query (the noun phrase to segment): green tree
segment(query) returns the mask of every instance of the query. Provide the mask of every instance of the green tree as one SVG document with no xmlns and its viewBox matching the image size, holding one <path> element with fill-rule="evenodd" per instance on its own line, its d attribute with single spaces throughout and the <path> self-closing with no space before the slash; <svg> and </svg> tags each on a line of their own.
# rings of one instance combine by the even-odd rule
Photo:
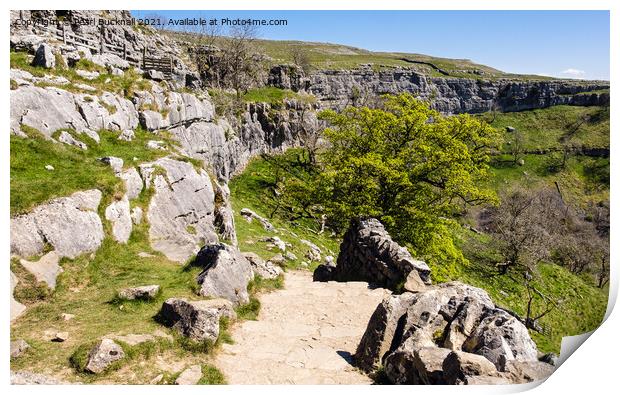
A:
<svg viewBox="0 0 620 395">
<path fill-rule="evenodd" d="M 465 206 L 496 201 L 495 193 L 482 187 L 481 181 L 487 178 L 491 151 L 499 146 L 499 133 L 484 122 L 468 115 L 443 116 L 409 94 L 386 96 L 382 107 L 376 109 L 349 107 L 339 113 L 331 110 L 323 111 L 319 116 L 330 125 L 323 133 L 327 148 L 322 153 L 319 160 L 320 172 L 314 183 L 305 193 L 321 202 L 320 206 L 327 214 L 330 226 L 337 231 L 343 231 L 354 217 L 377 217 L 397 240 L 408 243 L 417 256 L 431 256 L 439 260 L 462 256 L 453 244 L 448 227 L 454 214 L 461 212 Z"/>
</svg>

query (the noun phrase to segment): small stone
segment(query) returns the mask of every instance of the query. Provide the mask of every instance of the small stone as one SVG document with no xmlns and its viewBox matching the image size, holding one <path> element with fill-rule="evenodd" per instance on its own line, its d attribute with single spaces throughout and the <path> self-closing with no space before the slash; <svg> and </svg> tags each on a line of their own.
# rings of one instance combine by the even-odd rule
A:
<svg viewBox="0 0 620 395">
<path fill-rule="evenodd" d="M 13 341 L 10 344 L 10 352 L 11 358 L 16 358 L 23 354 L 30 346 L 26 341 L 22 339 L 17 339 L 19 340 Z"/>
<path fill-rule="evenodd" d="M 193 365 L 183 371 L 175 381 L 175 384 L 180 385 L 193 385 L 197 384 L 202 377 L 202 370 L 200 365 Z"/>
<path fill-rule="evenodd" d="M 61 318 L 65 321 L 69 321 L 75 318 L 75 316 L 74 314 L 64 313 L 62 315 L 61 313 Z"/>
<path fill-rule="evenodd" d="M 123 167 L 123 159 L 117 157 L 110 156 L 106 157 L 103 157 L 98 159 L 103 163 L 109 165 L 114 171 L 115 173 L 119 173 L 122 171 Z"/>
<path fill-rule="evenodd" d="M 403 285 L 404 290 L 415 293 L 423 291 L 426 287 L 426 285 L 421 279 L 419 274 L 416 270 L 412 270 L 407 277 L 404 286 Z"/>
<path fill-rule="evenodd" d="M 49 171 L 53 171 L 56 169 L 51 165 L 47 165 L 46 164 L 45 169 Z"/>
<path fill-rule="evenodd" d="M 135 134 L 133 130 L 123 130 L 119 136 L 118 135 L 118 140 L 127 141 L 131 141 L 135 138 Z M 134 160 L 137 160 L 135 157 Z"/>
<path fill-rule="evenodd" d="M 139 252 L 138 255 L 139 257 L 144 258 L 150 258 L 155 257 L 155 255 L 145 252 Z"/>
<path fill-rule="evenodd" d="M 119 298 L 126 300 L 147 300 L 152 299 L 156 297 L 160 290 L 160 285 L 145 285 L 147 286 L 132 287 L 121 290 L 118 294 Z"/>
<path fill-rule="evenodd" d="M 65 331 L 63 332 L 57 332 L 51 340 L 53 342 L 63 342 L 69 339 L 69 333 Z"/>
<path fill-rule="evenodd" d="M 62 143 L 75 146 L 83 150 L 87 150 L 87 148 L 86 144 L 74 138 L 71 134 L 66 131 L 61 131 L 59 137 L 58 136 L 58 141 Z"/>
<path fill-rule="evenodd" d="M 165 143 L 164 141 L 153 140 L 149 140 L 146 145 L 147 148 L 157 150 L 166 150 Z"/>
<path fill-rule="evenodd" d="M 525 163 L 524 159 L 519 159 L 517 162 L 517 163 L 519 166 L 523 166 Z"/>
<path fill-rule="evenodd" d="M 270 258 L 268 262 L 272 262 L 271 263 L 276 265 L 281 266 L 285 265 L 286 261 L 283 255 L 281 254 L 277 254 Z"/>
<path fill-rule="evenodd" d="M 292 261 L 297 260 L 297 256 L 291 252 L 289 251 L 284 254 L 284 256 L 287 260 L 291 260 Z"/>
</svg>

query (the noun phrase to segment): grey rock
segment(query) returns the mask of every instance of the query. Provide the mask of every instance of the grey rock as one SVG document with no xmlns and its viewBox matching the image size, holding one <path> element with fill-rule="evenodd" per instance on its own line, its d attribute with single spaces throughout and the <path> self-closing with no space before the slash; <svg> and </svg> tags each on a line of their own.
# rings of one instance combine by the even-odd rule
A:
<svg viewBox="0 0 620 395">
<path fill-rule="evenodd" d="M 421 347 L 410 339 L 386 358 L 385 365 L 385 372 L 390 381 L 395 384 L 415 384 L 434 385 L 443 384 L 444 380 L 443 373 L 443 362 L 451 351 L 445 348 L 433 347 Z"/>
<path fill-rule="evenodd" d="M 168 117 L 171 125 L 175 125 L 189 121 L 196 121 L 200 120 L 207 121 L 211 121 L 215 115 L 213 106 L 208 98 L 202 99 L 193 94 L 185 93 L 170 92 L 168 99 L 168 106 L 169 112 Z"/>
<path fill-rule="evenodd" d="M 125 141 L 131 141 L 135 138 L 135 134 L 133 130 L 127 129 L 128 130 L 124 130 L 119 134 L 118 139 L 118 140 Z"/>
<path fill-rule="evenodd" d="M 124 195 L 120 200 L 116 200 L 109 205 L 105 210 L 105 218 L 112 223 L 112 234 L 115 240 L 120 243 L 126 244 L 131 234 L 132 228 L 132 221 L 130 213 L 130 207 L 127 195 Z"/>
<path fill-rule="evenodd" d="M 75 318 L 75 314 L 63 313 L 62 312 L 61 317 L 64 321 L 69 321 Z"/>
<path fill-rule="evenodd" d="M 275 236 L 271 236 L 262 238 L 261 237 L 261 241 L 269 243 L 267 247 L 270 249 L 276 248 L 280 251 L 283 252 L 286 250 L 286 246 L 285 242 L 280 239 L 279 237 Z"/>
<path fill-rule="evenodd" d="M 109 157 L 103 157 L 98 159 L 103 163 L 106 164 L 111 167 L 116 174 L 118 174 L 122 171 L 123 167 L 123 163 L 124 163 L 122 159 L 117 157 L 107 156 Z"/>
<path fill-rule="evenodd" d="M 169 126 L 169 122 L 164 118 L 160 112 L 150 110 L 140 111 L 139 119 L 141 126 L 147 130 L 152 131 L 160 130 Z"/>
<path fill-rule="evenodd" d="M 502 310 L 497 309 L 488 312 L 486 317 L 482 319 L 463 346 L 463 350 L 482 355 L 495 364 L 498 370 L 503 371 L 506 363 L 511 360 L 522 361 L 537 361 L 537 349 L 535 344 L 530 337 L 527 329 L 523 323 L 513 316 Z"/>
<path fill-rule="evenodd" d="M 91 60 L 96 64 L 103 67 L 112 67 L 122 69 L 126 69 L 130 66 L 128 62 L 117 55 L 110 53 L 104 53 L 102 54 L 97 54 L 92 56 Z"/>
<path fill-rule="evenodd" d="M 423 284 L 430 284 L 430 270 L 426 263 L 414 259 L 405 247 L 401 247 L 398 243 L 394 242 L 381 223 L 375 219 L 353 221 L 350 227 L 345 234 L 341 245 L 336 267 L 334 271 L 334 281 L 365 281 L 387 288 L 394 289 L 405 282 L 411 271 L 416 270 Z"/>
<path fill-rule="evenodd" d="M 471 376 L 499 376 L 499 375 L 493 364 L 488 360 L 480 355 L 457 351 L 451 351 L 443 362 L 443 373 L 445 384 L 466 384 L 466 377 Z"/>
<path fill-rule="evenodd" d="M 259 215 L 253 211 L 247 208 L 243 208 L 240 212 L 241 216 L 249 223 L 250 223 L 255 219 L 259 221 L 265 230 L 269 231 L 274 232 L 276 231 L 274 226 L 265 218 Z"/>
<path fill-rule="evenodd" d="M 548 354 L 544 354 L 539 357 L 539 361 L 544 362 L 553 366 L 558 366 L 559 359 L 557 355 L 553 353 L 546 353 Z"/>
<path fill-rule="evenodd" d="M 10 376 L 10 380 L 11 384 L 16 385 L 57 385 L 78 384 L 76 383 L 71 383 L 62 381 L 50 376 L 43 375 L 41 374 L 28 371 L 11 371 Z"/>
<path fill-rule="evenodd" d="M 111 364 L 124 358 L 125 354 L 121 346 L 111 339 L 105 338 L 100 341 L 90 350 L 85 368 L 86 371 L 97 374 L 106 370 Z"/>
<path fill-rule="evenodd" d="M 30 213 L 13 217 L 10 222 L 11 242 L 11 254 L 26 257 L 43 254 L 45 243 L 49 243 L 60 257 L 67 257 L 72 259 L 84 253 L 97 251 L 104 237 L 103 227 L 97 211 L 102 196 L 100 190 L 88 190 L 90 191 L 77 192 L 68 197 L 54 199 L 46 204 L 38 206 Z"/>
<path fill-rule="evenodd" d="M 144 73 L 144 77 L 153 80 L 157 81 L 161 81 L 165 80 L 165 76 L 164 76 L 163 72 L 157 70 L 151 69 L 149 70 L 148 70 Z"/>
<path fill-rule="evenodd" d="M 29 272 L 34 275 L 34 276 L 38 282 L 45 282 L 50 289 L 55 289 L 57 276 L 64 271 L 59 264 L 60 258 L 56 251 L 50 251 L 50 252 L 41 257 L 38 261 L 34 262 L 23 259 L 20 260 L 20 264 Z"/>
<path fill-rule="evenodd" d="M 100 75 L 101 74 L 95 71 L 90 71 L 78 69 L 74 71 L 81 77 L 90 80 L 92 80 L 99 77 Z"/>
<path fill-rule="evenodd" d="M 516 129 L 514 127 L 510 126 L 506 126 L 506 132 L 513 133 L 511 132 L 515 132 Z"/>
<path fill-rule="evenodd" d="M 132 200 L 138 197 L 142 191 L 144 185 L 143 181 L 138 172 L 134 167 L 132 167 L 119 173 L 119 177 L 124 180 L 127 198 L 130 200 Z"/>
<path fill-rule="evenodd" d="M 313 243 L 307 240 L 301 239 L 300 238 L 300 242 L 305 245 L 309 248 L 305 254 L 305 257 L 309 259 L 312 262 L 319 262 L 322 260 L 321 255 L 322 252 L 320 248 Z"/>
<path fill-rule="evenodd" d="M 143 212 L 142 208 L 138 207 L 134 207 L 131 211 L 131 219 L 134 225 L 140 225 L 142 221 L 143 216 Z"/>
<path fill-rule="evenodd" d="M 50 165 L 46 165 L 45 168 L 46 170 L 50 171 L 54 171 L 55 169 L 54 167 Z"/>
<path fill-rule="evenodd" d="M 22 355 L 30 346 L 26 341 L 22 339 L 17 339 L 19 340 L 11 341 L 10 346 L 10 354 L 11 358 L 16 358 Z"/>
<path fill-rule="evenodd" d="M 204 268 L 202 272 L 197 276 L 197 281 L 200 286 L 199 294 L 203 296 L 218 297 L 227 299 L 237 305 L 245 304 L 249 302 L 249 295 L 247 291 L 247 286 L 254 276 L 250 262 L 236 249 L 226 244 L 219 243 L 204 246 L 199 252 L 196 257 L 195 264 Z"/>
<path fill-rule="evenodd" d="M 230 192 L 226 184 L 214 183 L 215 200 L 220 203 L 215 206 L 215 219 L 214 224 L 222 240 L 227 242 L 233 246 L 237 246 L 237 239 L 233 211 L 230 199 Z"/>
<path fill-rule="evenodd" d="M 381 365 L 386 354 L 394 348 L 394 337 L 401 336 L 396 331 L 399 322 L 404 315 L 407 309 L 414 302 L 414 295 L 409 293 L 405 293 L 400 295 L 392 295 L 387 297 L 377 306 L 370 319 L 366 330 L 357 348 L 354 358 L 357 366 L 363 370 L 369 372 Z"/>
<path fill-rule="evenodd" d="M 63 332 L 56 332 L 51 341 L 56 342 L 63 342 L 69 339 L 69 333 L 65 331 L 61 331 Z"/>
<path fill-rule="evenodd" d="M 146 145 L 147 148 L 155 150 L 166 150 L 165 142 L 160 140 L 149 140 Z"/>
<path fill-rule="evenodd" d="M 256 254 L 251 252 L 246 252 L 242 254 L 249 262 L 255 275 L 268 279 L 272 279 L 276 278 L 283 273 L 282 269 L 271 261 L 265 261 Z"/>
<path fill-rule="evenodd" d="M 147 213 L 147 218 L 150 225 L 149 230 L 149 236 L 152 247 L 174 261 L 184 263 L 199 250 L 199 243 L 213 243 L 218 241 L 214 223 L 214 211 L 215 207 L 214 192 L 211 180 L 207 172 L 201 169 L 198 173 L 191 163 L 174 160 L 167 157 L 152 163 L 140 165 L 140 172 L 145 182 L 145 187 L 154 187 L 154 194 L 151 199 Z M 154 171 L 157 169 L 163 170 L 164 174 Z M 188 230 L 190 226 L 194 228 L 192 232 Z"/>
<path fill-rule="evenodd" d="M 10 318 L 11 322 L 20 316 L 26 310 L 26 306 L 16 301 L 13 295 L 14 293 L 14 289 L 18 283 L 18 278 L 10 271 L 10 284 L 11 288 L 10 309 Z"/>
<path fill-rule="evenodd" d="M 321 264 L 314 270 L 313 275 L 313 281 L 322 282 L 334 281 L 334 273 L 337 266 L 333 263 L 329 262 Z M 304 267 L 308 267 L 308 263 L 304 261 L 302 264 Z"/>
<path fill-rule="evenodd" d="M 555 367 L 547 363 L 539 361 L 534 361 L 512 360 L 507 362 L 504 370 L 506 373 L 506 377 L 510 379 L 511 382 L 516 383 L 524 383 L 543 380 L 547 379 L 554 371 Z"/>
<path fill-rule="evenodd" d="M 417 270 L 412 270 L 407 276 L 403 288 L 405 291 L 414 292 L 418 292 L 422 291 L 426 288 L 426 284 L 421 279 Z"/>
<path fill-rule="evenodd" d="M 87 150 L 88 148 L 86 144 L 74 138 L 71 134 L 66 131 L 62 130 L 64 131 L 61 131 L 58 137 L 58 141 L 62 143 L 75 146 L 83 150 Z"/>
<path fill-rule="evenodd" d="M 39 45 L 36 51 L 35 56 L 33 60 L 33 66 L 37 66 L 47 68 L 54 68 L 56 64 L 55 56 L 52 51 L 51 45 L 44 43 Z"/>
<path fill-rule="evenodd" d="M 175 381 L 175 385 L 193 385 L 197 384 L 202 377 L 202 370 L 200 365 L 193 365 L 184 370 L 178 377 Z"/>
<path fill-rule="evenodd" d="M 298 259 L 296 255 L 293 253 L 289 251 L 287 251 L 284 255 L 285 258 L 290 261 L 294 261 Z"/>
<path fill-rule="evenodd" d="M 159 293 L 160 289 L 160 285 L 146 285 L 144 286 L 132 287 L 123 289 L 118 292 L 118 298 L 126 300 L 149 300 L 155 298 Z"/>
<path fill-rule="evenodd" d="M 204 340 L 215 342 L 219 336 L 220 329 L 219 324 L 222 317 L 233 319 L 237 318 L 232 303 L 224 299 L 215 299 L 195 301 L 189 301 L 185 299 L 171 298 L 164 302 L 159 314 L 159 318 L 162 323 L 173 328 L 178 331 L 183 335 L 193 340 L 200 341 Z"/>
</svg>

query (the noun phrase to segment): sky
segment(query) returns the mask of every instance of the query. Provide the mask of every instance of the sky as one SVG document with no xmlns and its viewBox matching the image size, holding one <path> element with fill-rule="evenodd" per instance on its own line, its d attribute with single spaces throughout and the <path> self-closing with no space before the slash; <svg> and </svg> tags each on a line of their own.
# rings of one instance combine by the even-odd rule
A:
<svg viewBox="0 0 620 395">
<path fill-rule="evenodd" d="M 163 15 L 171 19 L 202 17 L 206 19 L 214 18 L 287 19 L 287 26 L 269 26 L 261 27 L 258 34 L 263 39 L 311 41 L 337 43 L 375 51 L 418 53 L 441 57 L 467 59 L 507 72 L 546 75 L 565 78 L 596 79 L 610 80 L 610 23 L 608 11 L 207 11 L 178 11 L 162 10 L 158 11 L 132 11 L 132 15 L 139 17 L 151 13 Z"/>
</svg>

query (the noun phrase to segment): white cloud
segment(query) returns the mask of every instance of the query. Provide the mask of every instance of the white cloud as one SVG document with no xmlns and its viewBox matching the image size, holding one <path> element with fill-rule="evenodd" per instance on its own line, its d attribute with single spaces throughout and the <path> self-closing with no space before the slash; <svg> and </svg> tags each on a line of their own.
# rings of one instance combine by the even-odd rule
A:
<svg viewBox="0 0 620 395">
<path fill-rule="evenodd" d="M 580 77 L 585 75 L 585 71 L 573 68 L 568 68 L 560 73 L 560 74 L 567 75 L 573 77 Z"/>
</svg>

